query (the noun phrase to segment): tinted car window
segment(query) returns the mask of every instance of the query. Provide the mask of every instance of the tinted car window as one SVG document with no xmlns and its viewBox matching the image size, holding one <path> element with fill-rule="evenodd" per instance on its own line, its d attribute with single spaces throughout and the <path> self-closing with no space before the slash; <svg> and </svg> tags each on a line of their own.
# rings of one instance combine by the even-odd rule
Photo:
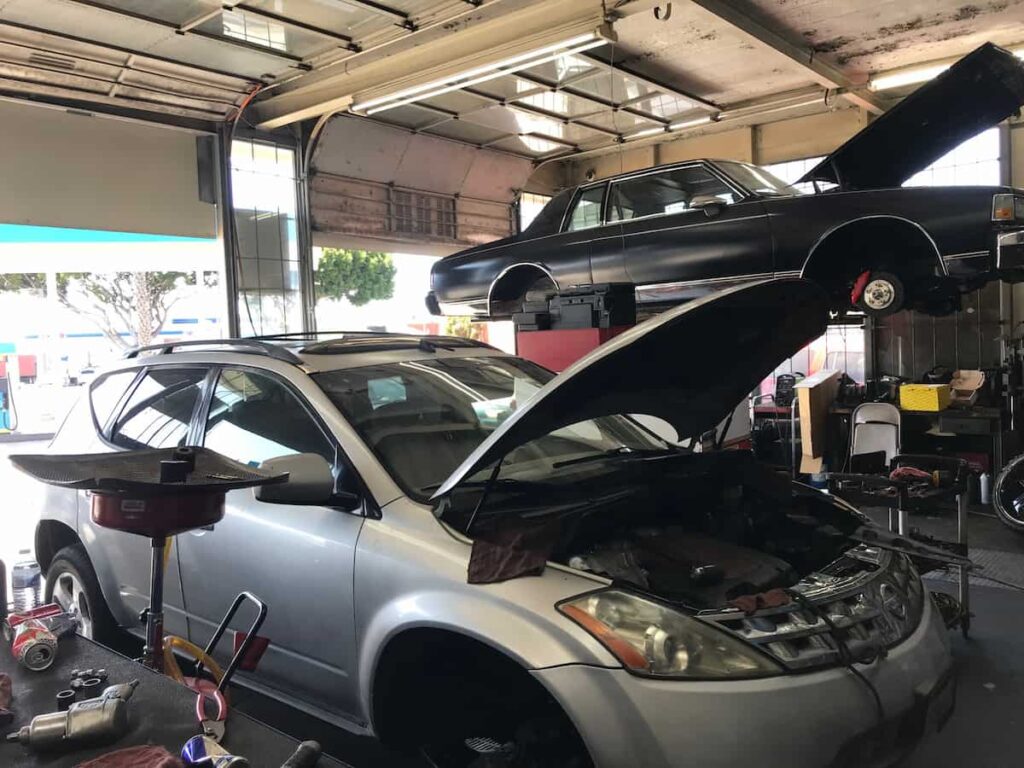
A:
<svg viewBox="0 0 1024 768">
<path fill-rule="evenodd" d="M 605 185 L 598 185 L 579 192 L 573 205 L 567 228 L 568 232 L 585 229 L 601 225 L 602 221 L 602 207 Z"/>
<path fill-rule="evenodd" d="M 118 419 L 110 439 L 116 445 L 129 449 L 170 447 L 184 444 L 192 416 L 201 393 L 201 385 L 208 371 L 201 369 L 180 369 L 158 368 L 148 372 L 136 388 Z"/>
<path fill-rule="evenodd" d="M 300 453 L 314 453 L 322 456 L 333 465 L 335 461 L 335 448 L 299 400 L 283 383 L 272 377 L 249 371 L 226 369 L 221 372 L 212 400 L 206 426 L 205 446 L 243 463 L 257 465 L 267 459 Z"/>
<path fill-rule="evenodd" d="M 730 187 L 701 166 L 691 166 L 658 173 L 654 173 L 614 183 L 611 188 L 609 221 L 620 221 L 652 216 L 667 215 L 688 211 L 695 198 L 715 198 L 724 203 L 734 203 L 738 197 Z"/>
<path fill-rule="evenodd" d="M 130 384 L 138 374 L 137 369 L 109 374 L 96 381 L 90 389 L 90 399 L 92 410 L 96 425 L 101 429 L 105 426 L 112 415 L 114 409 Z"/>
</svg>

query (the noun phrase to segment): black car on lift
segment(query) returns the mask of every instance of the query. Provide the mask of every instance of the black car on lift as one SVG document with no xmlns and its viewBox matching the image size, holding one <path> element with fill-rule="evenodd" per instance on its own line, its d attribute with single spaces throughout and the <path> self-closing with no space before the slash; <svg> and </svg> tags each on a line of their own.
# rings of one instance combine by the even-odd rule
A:
<svg viewBox="0 0 1024 768">
<path fill-rule="evenodd" d="M 1024 64 L 1008 51 L 986 43 L 863 129 L 799 180 L 814 184 L 814 194 L 804 194 L 757 166 L 734 161 L 702 160 L 652 168 L 570 188 L 554 196 L 527 229 L 516 236 L 453 254 L 434 264 L 427 304 L 433 313 L 496 318 L 510 317 L 526 299 L 553 295 L 566 288 L 609 283 L 634 284 L 640 306 L 677 303 L 740 281 L 801 275 L 827 287 L 838 311 L 855 307 L 878 317 L 909 307 L 940 316 L 959 309 L 960 295 L 998 277 L 1012 282 L 1024 280 L 1024 191 L 1006 187 L 902 188 L 901 184 L 963 141 L 1013 115 L 1024 102 Z"/>
</svg>

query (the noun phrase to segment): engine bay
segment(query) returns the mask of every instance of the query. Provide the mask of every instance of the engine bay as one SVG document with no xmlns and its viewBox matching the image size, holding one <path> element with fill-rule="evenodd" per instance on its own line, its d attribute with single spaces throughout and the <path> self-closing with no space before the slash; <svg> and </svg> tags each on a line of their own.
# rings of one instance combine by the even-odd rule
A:
<svg viewBox="0 0 1024 768">
<path fill-rule="evenodd" d="M 860 520 L 814 491 L 791 483 L 789 477 L 756 462 L 749 454 L 738 452 L 687 455 L 674 461 L 659 461 L 657 471 L 648 473 L 640 492 L 563 522 L 559 545 L 551 558 L 576 569 L 591 572 L 696 610 L 720 607 L 740 597 L 793 586 L 805 576 L 825 568 L 854 546 L 848 537 Z"/>
</svg>

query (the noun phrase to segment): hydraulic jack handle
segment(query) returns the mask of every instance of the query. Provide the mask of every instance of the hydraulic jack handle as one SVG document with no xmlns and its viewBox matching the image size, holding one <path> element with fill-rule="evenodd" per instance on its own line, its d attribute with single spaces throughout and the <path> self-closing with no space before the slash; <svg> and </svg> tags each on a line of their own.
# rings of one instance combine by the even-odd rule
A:
<svg viewBox="0 0 1024 768">
<path fill-rule="evenodd" d="M 266 618 L 268 610 L 267 606 L 264 602 L 248 591 L 243 591 L 237 595 L 232 604 L 220 623 L 205 649 L 205 654 L 210 657 L 243 603 L 246 599 L 256 605 L 258 613 L 246 634 L 245 638 L 232 657 L 222 677 L 217 686 L 217 691 L 223 693 L 233 675 L 244 658 L 256 637 Z M 203 662 L 201 658 L 196 660 L 195 677 L 199 678 L 203 669 Z"/>
</svg>

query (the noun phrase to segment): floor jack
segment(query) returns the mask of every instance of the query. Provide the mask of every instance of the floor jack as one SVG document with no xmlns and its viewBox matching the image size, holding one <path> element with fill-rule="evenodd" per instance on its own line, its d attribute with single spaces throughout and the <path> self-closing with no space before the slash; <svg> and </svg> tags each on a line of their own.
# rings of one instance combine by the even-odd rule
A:
<svg viewBox="0 0 1024 768">
<path fill-rule="evenodd" d="M 91 491 L 91 519 L 99 526 L 149 538 L 152 546 L 150 604 L 143 612 L 146 628 L 146 640 L 141 663 L 154 670 L 168 674 L 197 692 L 195 715 L 203 733 L 187 742 L 181 757 L 192 762 L 217 757 L 204 765 L 238 768 L 248 765 L 244 758 L 233 757 L 220 747 L 228 711 L 227 686 L 238 667 L 253 669 L 267 645 L 256 636 L 267 615 L 267 606 L 250 592 L 239 593 L 204 650 L 182 638 L 163 635 L 163 590 L 168 539 L 178 534 L 214 524 L 223 519 L 226 491 L 287 481 L 287 474 L 275 474 L 238 463 L 205 448 L 170 448 L 90 455 L 18 455 L 10 458 L 18 468 L 40 481 L 60 487 Z M 247 601 L 256 605 L 258 614 L 223 672 L 211 656 L 242 604 Z M 316 742 L 305 742 L 287 763 L 290 768 L 314 766 L 321 752 Z M 195 660 L 195 673 L 184 676 L 173 652 L 183 652 Z M 207 703 L 213 703 L 214 714 L 208 714 Z M 207 669 L 213 681 L 202 674 Z"/>
</svg>

